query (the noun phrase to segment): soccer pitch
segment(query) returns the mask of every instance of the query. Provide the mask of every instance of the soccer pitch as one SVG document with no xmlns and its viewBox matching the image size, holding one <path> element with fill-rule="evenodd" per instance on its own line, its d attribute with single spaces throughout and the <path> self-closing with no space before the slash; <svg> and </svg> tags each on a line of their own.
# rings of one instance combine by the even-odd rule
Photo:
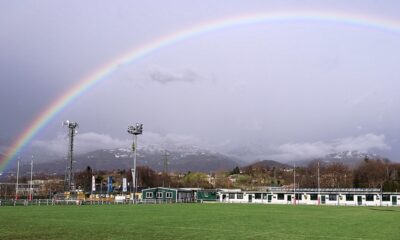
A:
<svg viewBox="0 0 400 240">
<path fill-rule="evenodd" d="M 388 207 L 348 207 L 269 205 L 223 204 L 167 204 L 165 205 L 112 205 L 56 206 L 0 207 L 0 239 L 166 239 L 278 239 L 400 239 L 400 208 Z"/>
</svg>

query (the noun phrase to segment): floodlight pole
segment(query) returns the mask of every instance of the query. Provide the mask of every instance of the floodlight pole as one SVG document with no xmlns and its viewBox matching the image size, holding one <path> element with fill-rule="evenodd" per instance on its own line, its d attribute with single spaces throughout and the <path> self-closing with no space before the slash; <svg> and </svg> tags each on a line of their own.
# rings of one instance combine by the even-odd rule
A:
<svg viewBox="0 0 400 240">
<path fill-rule="evenodd" d="M 67 120 L 61 124 L 64 126 L 67 126 L 69 130 L 68 137 L 69 135 L 68 154 L 67 163 L 66 167 L 65 176 L 65 183 L 64 188 L 65 186 L 65 191 L 71 191 L 75 190 L 74 178 L 73 165 L 73 153 L 74 141 L 74 137 L 76 134 L 76 129 L 79 125 L 75 122 L 71 122 Z"/>
<path fill-rule="evenodd" d="M 132 178 L 133 184 L 134 196 L 133 194 L 134 203 L 136 203 L 136 199 L 137 185 L 137 175 L 136 171 L 137 155 L 137 136 L 135 133 L 134 138 L 134 146 L 135 146 L 133 150 L 134 150 L 134 156 L 133 165 Z"/>
<path fill-rule="evenodd" d="M 132 149 L 134 156 L 131 170 L 132 176 L 132 185 L 134 193 L 133 194 L 133 203 L 136 204 L 136 194 L 135 196 L 137 189 L 137 177 L 136 170 L 137 150 L 137 135 L 138 135 L 142 134 L 143 130 L 143 124 L 136 123 L 136 125 L 134 126 L 129 126 L 128 129 L 128 133 L 133 135 L 134 139 L 133 140 Z"/>
</svg>

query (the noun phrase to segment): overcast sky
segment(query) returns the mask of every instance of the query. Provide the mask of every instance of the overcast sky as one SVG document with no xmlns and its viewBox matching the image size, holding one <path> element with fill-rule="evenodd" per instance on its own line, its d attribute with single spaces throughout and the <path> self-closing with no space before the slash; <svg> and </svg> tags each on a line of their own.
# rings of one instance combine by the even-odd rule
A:
<svg viewBox="0 0 400 240">
<path fill-rule="evenodd" d="M 66 130 L 61 127 L 61 121 L 68 119 L 79 122 L 80 151 L 88 151 L 98 147 L 104 148 L 125 147 L 128 142 L 127 125 L 139 122 L 144 124 L 143 144 L 159 144 L 166 142 L 194 145 L 247 158 L 270 158 L 287 161 L 315 157 L 337 151 L 352 150 L 377 152 L 394 160 L 400 160 L 399 124 L 400 116 L 400 32 L 362 26 L 320 21 L 287 21 L 245 25 L 204 34 L 159 50 L 138 62 L 121 67 L 104 81 L 73 102 L 39 133 L 25 151 L 34 146 L 50 151 L 59 152 L 65 139 Z M 293 11 L 338 12 L 390 20 L 400 22 L 400 5 L 395 1 L 290 1 L 202 1 L 1 1 L 0 9 L 0 145 L 6 145 L 27 127 L 36 116 L 70 87 L 101 66 L 131 49 L 165 35 L 215 19 L 219 19 L 257 12 L 268 13 Z"/>
</svg>

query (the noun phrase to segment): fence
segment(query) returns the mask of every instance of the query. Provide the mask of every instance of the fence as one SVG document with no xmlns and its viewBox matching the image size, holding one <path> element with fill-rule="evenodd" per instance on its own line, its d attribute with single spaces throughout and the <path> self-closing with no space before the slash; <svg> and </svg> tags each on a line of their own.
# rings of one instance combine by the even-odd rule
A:
<svg viewBox="0 0 400 240">
<path fill-rule="evenodd" d="M 99 199 L 93 200 L 66 200 L 44 199 L 35 199 L 30 201 L 23 199 L 18 200 L 0 200 L 0 207 L 3 206 L 42 206 L 65 205 L 129 205 L 134 204 L 132 200 L 107 200 L 109 199 L 103 200 Z M 171 200 L 166 200 L 159 199 L 155 200 L 141 200 L 137 201 L 137 204 L 161 204 L 182 203 L 187 203 L 187 201 L 177 200 L 179 201 Z"/>
</svg>

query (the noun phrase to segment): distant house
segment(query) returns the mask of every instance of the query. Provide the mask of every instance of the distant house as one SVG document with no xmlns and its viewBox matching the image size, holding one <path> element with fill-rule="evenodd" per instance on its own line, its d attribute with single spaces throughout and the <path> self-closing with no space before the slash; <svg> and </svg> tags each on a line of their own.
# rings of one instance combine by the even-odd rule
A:
<svg viewBox="0 0 400 240">
<path fill-rule="evenodd" d="M 146 203 L 165 203 L 186 202 L 194 202 L 195 200 L 195 196 L 194 191 L 188 189 L 170 188 L 161 187 L 158 187 L 154 188 L 142 189 L 142 201 Z"/>
</svg>

